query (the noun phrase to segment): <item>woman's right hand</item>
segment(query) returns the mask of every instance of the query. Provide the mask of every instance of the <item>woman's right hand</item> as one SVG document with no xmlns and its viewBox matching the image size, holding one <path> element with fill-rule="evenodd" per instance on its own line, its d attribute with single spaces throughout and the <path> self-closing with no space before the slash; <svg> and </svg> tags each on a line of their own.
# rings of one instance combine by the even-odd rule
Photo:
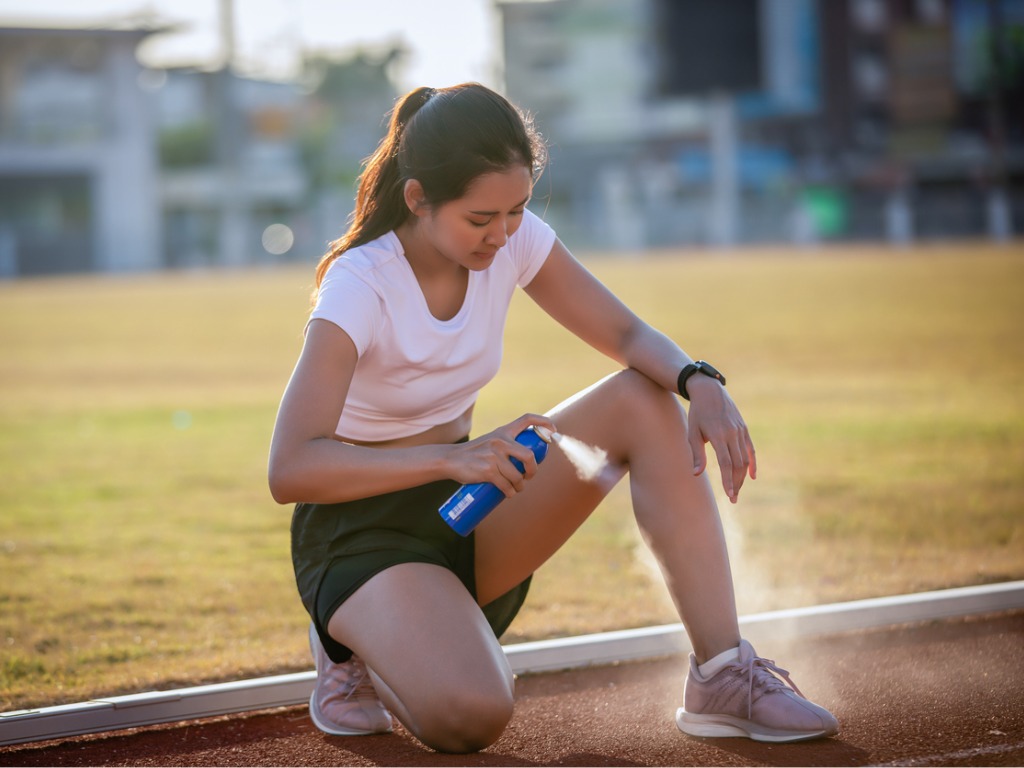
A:
<svg viewBox="0 0 1024 768">
<path fill-rule="evenodd" d="M 450 477 L 462 484 L 470 484 L 482 482 L 492 483 L 509 498 L 522 490 L 525 482 L 533 477 L 537 470 L 537 461 L 531 449 L 514 440 L 519 434 L 530 426 L 543 427 L 553 432 L 557 431 L 553 422 L 545 416 L 534 414 L 525 414 L 514 421 L 468 442 L 451 446 L 448 460 L 451 465 Z M 520 472 L 512 463 L 511 458 L 517 459 L 524 466 L 524 472 Z"/>
</svg>

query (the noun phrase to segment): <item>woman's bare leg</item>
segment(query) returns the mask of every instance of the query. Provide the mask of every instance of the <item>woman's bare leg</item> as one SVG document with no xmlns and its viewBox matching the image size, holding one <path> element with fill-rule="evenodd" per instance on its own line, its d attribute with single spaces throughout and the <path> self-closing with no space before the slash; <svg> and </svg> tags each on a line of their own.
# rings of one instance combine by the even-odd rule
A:
<svg viewBox="0 0 1024 768">
<path fill-rule="evenodd" d="M 511 718 L 513 705 L 513 675 L 503 651 L 476 602 L 455 574 L 438 566 L 422 563 L 407 563 L 391 567 L 368 580 L 333 615 L 327 627 L 331 637 L 354 650 L 366 662 L 381 700 L 409 731 L 428 746 L 440 751 L 457 753 L 477 751 L 496 741 Z"/>
<path fill-rule="evenodd" d="M 738 644 L 740 639 L 728 555 L 716 503 L 706 475 L 692 476 L 693 457 L 686 438 L 687 417 L 678 398 L 636 371 L 626 369 L 607 378 L 557 407 L 550 415 L 560 432 L 605 450 L 620 473 L 628 468 L 634 512 L 643 537 L 658 561 L 667 586 L 700 663 Z M 606 483 L 582 481 L 559 449 L 552 447 L 544 464 L 522 492 L 502 503 L 476 530 L 476 559 L 478 598 L 483 605 L 517 585 L 558 550 L 610 490 Z"/>
<path fill-rule="evenodd" d="M 557 407 L 551 415 L 561 432 L 608 451 L 611 470 L 598 482 L 582 481 L 560 450 L 552 448 L 541 470 L 520 494 L 502 503 L 476 530 L 477 600 L 484 605 L 519 584 L 557 551 L 607 494 L 613 481 L 629 471 L 634 510 L 642 535 L 655 554 L 700 662 L 740 642 L 730 569 L 716 504 L 706 477 L 692 476 L 692 458 L 686 438 L 686 416 L 677 398 L 635 371 L 620 371 Z M 467 752 L 484 748 L 498 738 L 512 715 L 513 677 L 504 653 L 476 603 L 453 573 L 433 565 L 412 563 L 391 567 L 369 580 L 337 610 L 327 626 L 332 637 L 356 651 L 366 661 L 383 702 L 418 739 L 441 752 Z"/>
</svg>

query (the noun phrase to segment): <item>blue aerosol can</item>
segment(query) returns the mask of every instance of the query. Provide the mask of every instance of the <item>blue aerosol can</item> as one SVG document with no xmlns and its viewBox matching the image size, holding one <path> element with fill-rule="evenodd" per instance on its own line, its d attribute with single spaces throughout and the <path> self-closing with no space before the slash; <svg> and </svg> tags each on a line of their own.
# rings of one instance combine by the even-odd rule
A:
<svg viewBox="0 0 1024 768">
<path fill-rule="evenodd" d="M 495 486 L 487 482 L 465 485 L 453 494 L 439 509 L 439 513 L 447 524 L 461 536 L 467 536 L 506 496 Z M 547 454 L 548 444 L 552 438 L 552 433 L 543 427 L 535 428 L 531 426 L 516 436 L 516 441 L 532 450 L 538 463 L 542 462 Z M 511 457 L 512 464 L 522 473 L 525 469 L 521 462 Z"/>
</svg>

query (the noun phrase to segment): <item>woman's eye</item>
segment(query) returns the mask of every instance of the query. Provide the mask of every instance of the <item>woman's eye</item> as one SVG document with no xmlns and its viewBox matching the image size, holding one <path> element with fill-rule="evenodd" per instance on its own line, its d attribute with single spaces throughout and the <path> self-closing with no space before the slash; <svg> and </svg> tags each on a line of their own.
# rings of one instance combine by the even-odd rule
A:
<svg viewBox="0 0 1024 768">
<path fill-rule="evenodd" d="M 484 220 L 480 220 L 471 218 L 467 219 L 471 225 L 481 228 L 488 226 L 492 223 L 494 217 L 490 217 Z M 509 211 L 509 216 L 518 217 L 523 215 L 523 209 L 518 210 Z"/>
</svg>

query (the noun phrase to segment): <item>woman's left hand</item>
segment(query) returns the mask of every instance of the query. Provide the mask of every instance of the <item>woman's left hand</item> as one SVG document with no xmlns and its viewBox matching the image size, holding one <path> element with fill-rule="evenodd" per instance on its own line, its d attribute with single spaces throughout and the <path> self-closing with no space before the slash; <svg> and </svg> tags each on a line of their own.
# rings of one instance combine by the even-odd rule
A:
<svg viewBox="0 0 1024 768">
<path fill-rule="evenodd" d="M 699 475 L 706 469 L 707 463 L 705 444 L 710 442 L 718 459 L 724 489 L 731 502 L 736 503 L 740 489 L 747 475 L 752 479 L 756 479 L 756 461 L 755 450 L 747 427 L 738 409 L 724 387 L 712 378 L 695 376 L 688 381 L 687 390 L 690 395 L 689 424 L 688 437 L 694 460 L 693 474 Z"/>
</svg>

